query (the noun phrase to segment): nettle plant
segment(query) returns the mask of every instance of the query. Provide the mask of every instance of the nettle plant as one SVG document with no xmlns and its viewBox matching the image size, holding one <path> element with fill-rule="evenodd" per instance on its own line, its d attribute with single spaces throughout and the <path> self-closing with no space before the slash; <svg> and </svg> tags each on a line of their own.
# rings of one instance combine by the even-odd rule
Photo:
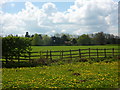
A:
<svg viewBox="0 0 120 90">
<path fill-rule="evenodd" d="M 20 37 L 9 35 L 11 36 L 3 37 L 2 40 L 2 57 L 6 59 L 7 62 L 9 58 L 9 60 L 12 60 L 14 58 L 12 57 L 19 58 L 20 55 L 23 54 L 27 53 L 31 51 L 31 43 L 29 38 L 24 37 Z"/>
</svg>

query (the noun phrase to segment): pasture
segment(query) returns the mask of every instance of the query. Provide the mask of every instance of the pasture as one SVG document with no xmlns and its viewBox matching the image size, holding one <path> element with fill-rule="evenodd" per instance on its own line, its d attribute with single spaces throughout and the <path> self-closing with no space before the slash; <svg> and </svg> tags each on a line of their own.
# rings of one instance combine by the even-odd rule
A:
<svg viewBox="0 0 120 90">
<path fill-rule="evenodd" d="M 22 55 L 18 57 L 20 58 L 13 57 L 13 59 L 16 63 L 17 60 L 18 62 L 21 61 L 25 61 L 27 62 L 33 60 L 38 59 L 42 57 L 43 58 L 54 59 L 58 60 L 59 59 L 68 59 L 72 58 L 70 59 L 83 58 L 89 58 L 104 57 L 112 57 L 110 56 L 114 57 L 114 55 L 118 55 L 118 45 L 98 45 L 94 46 L 34 46 L 30 47 L 32 48 L 32 51 L 31 52 L 26 54 L 22 54 Z M 4 63 L 5 62 L 5 58 L 3 58 Z"/>
<path fill-rule="evenodd" d="M 36 59 L 40 57 L 41 54 L 42 56 L 43 54 L 44 58 L 55 59 L 62 59 L 60 58 L 65 59 L 63 58 L 67 59 L 66 58 L 70 59 L 70 58 L 72 59 L 81 58 L 79 57 L 84 58 L 89 58 L 104 57 L 110 57 L 118 54 L 118 52 L 117 54 L 118 50 L 114 50 L 114 51 L 111 49 L 115 48 L 113 49 L 118 49 L 118 45 L 97 45 L 95 46 L 32 46 L 32 51 L 35 52 L 39 52 L 34 54 L 30 54 L 33 55 L 38 55 L 38 57 Z M 44 52 L 40 54 L 40 51 Z M 97 50 L 98 49 L 100 50 Z M 105 49 L 107 50 L 104 50 Z"/>
<path fill-rule="evenodd" d="M 52 51 L 57 50 L 68 50 L 72 49 L 70 50 L 82 49 L 86 49 L 90 48 L 95 49 L 97 48 L 100 49 L 98 48 L 102 49 L 106 48 L 107 49 L 112 48 L 116 48 L 117 50 L 118 46 L 119 45 L 96 45 L 94 46 L 32 46 L 32 51 L 41 51 L 54 50 Z"/>
<path fill-rule="evenodd" d="M 59 62 L 53 63 L 49 65 L 45 66 L 29 67 L 11 68 L 2 68 L 2 87 L 3 89 L 12 88 L 118 88 L 119 84 L 119 79 L 118 75 L 119 75 L 118 63 L 117 59 L 114 58 L 114 60 L 112 59 L 105 59 L 104 61 L 98 62 L 75 62 L 77 61 L 69 62 L 63 62 L 59 60 Z M 53 50 L 53 51 L 58 50 L 70 50 L 91 48 L 94 49 L 98 48 L 102 49 L 107 48 L 105 49 L 113 48 L 117 49 L 119 47 L 116 45 L 102 45 L 100 46 L 32 46 L 34 52 L 38 51 L 42 51 Z M 105 62 L 107 61 L 112 61 L 110 62 Z"/>
<path fill-rule="evenodd" d="M 2 77 L 3 81 L 2 82 L 3 88 L 118 88 L 118 72 L 119 74 L 118 67 L 118 62 L 107 63 L 103 62 L 97 63 L 93 63 L 91 64 L 87 62 L 77 62 L 79 63 L 74 63 L 59 65 L 55 64 L 51 66 L 36 67 L 22 68 L 10 68 L 12 69 L 3 68 L 2 72 Z"/>
</svg>

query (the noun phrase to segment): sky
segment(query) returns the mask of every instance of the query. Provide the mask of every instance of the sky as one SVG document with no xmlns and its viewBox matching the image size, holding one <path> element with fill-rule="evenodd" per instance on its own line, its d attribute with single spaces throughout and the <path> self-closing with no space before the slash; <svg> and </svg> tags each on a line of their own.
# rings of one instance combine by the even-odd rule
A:
<svg viewBox="0 0 120 90">
<path fill-rule="evenodd" d="M 0 35 L 2 35 L 2 36 L 11 34 L 16 35 L 25 35 L 26 32 L 29 32 L 29 34 L 33 34 L 37 33 L 42 34 L 53 35 L 57 33 L 64 33 L 76 35 L 88 34 L 100 32 L 102 31 L 102 32 L 111 34 L 118 35 L 118 1 L 120 0 L 76 0 L 68 2 L 50 2 L 49 0 L 46 2 L 40 2 L 36 1 L 32 2 L 28 0 L 28 1 L 19 2 L 4 0 L 6 1 L 2 2 L 0 0 L 0 24 L 1 22 L 0 29 L 1 27 Z"/>
</svg>

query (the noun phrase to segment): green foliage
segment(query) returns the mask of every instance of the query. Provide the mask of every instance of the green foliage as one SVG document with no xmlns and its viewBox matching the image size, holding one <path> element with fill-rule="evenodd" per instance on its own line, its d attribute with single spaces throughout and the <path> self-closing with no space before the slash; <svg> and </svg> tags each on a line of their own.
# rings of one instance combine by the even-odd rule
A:
<svg viewBox="0 0 120 90">
<path fill-rule="evenodd" d="M 31 50 L 30 43 L 30 39 L 22 37 L 17 37 L 10 35 L 12 36 L 4 37 L 2 39 L 2 55 L 4 59 L 5 57 L 7 61 L 7 58 L 11 58 L 15 57 L 18 58 L 23 52 L 27 52 L 26 53 L 30 51 Z"/>
<path fill-rule="evenodd" d="M 61 46 L 59 45 L 63 46 L 67 46 L 74 45 L 74 46 L 81 45 L 98 45 L 113 44 L 120 44 L 120 38 L 119 36 L 115 36 L 111 34 L 107 34 L 102 32 L 100 32 L 93 34 L 88 34 L 76 35 L 72 35 L 61 33 L 63 34 L 57 34 L 59 33 L 52 35 L 54 36 L 50 36 L 41 34 L 37 34 L 37 33 L 33 35 L 29 35 L 27 31 L 25 37 L 33 38 L 32 39 L 32 45 L 35 46 L 35 45 L 37 46 L 41 45 L 44 46 L 42 45 L 48 46 L 52 46 L 50 45 L 55 46 Z"/>
<path fill-rule="evenodd" d="M 95 44 L 102 45 L 106 44 L 105 39 L 106 41 L 105 36 L 106 35 L 102 32 L 98 32 L 100 33 L 96 33 L 94 37 L 95 43 Z"/>
<path fill-rule="evenodd" d="M 41 37 L 37 34 L 35 34 L 32 40 L 32 45 L 36 46 L 43 45 L 43 41 Z"/>
<path fill-rule="evenodd" d="M 2 68 L 14 68 L 27 67 L 35 67 L 39 65 L 40 66 L 38 63 L 34 63 L 26 62 L 18 62 L 10 61 L 6 64 L 7 63 L 2 63 Z"/>
<path fill-rule="evenodd" d="M 91 44 L 91 40 L 89 36 L 85 34 L 81 35 L 78 39 L 78 45 L 90 45 Z"/>
<path fill-rule="evenodd" d="M 51 38 L 49 36 L 45 35 L 43 37 L 42 35 L 43 41 L 43 45 L 50 45 L 51 41 Z"/>
<path fill-rule="evenodd" d="M 77 41 L 74 37 L 71 41 L 72 45 L 76 45 L 77 43 Z"/>
<path fill-rule="evenodd" d="M 64 34 L 61 36 L 61 44 L 64 44 L 65 46 L 65 41 L 69 41 L 68 36 Z"/>
</svg>

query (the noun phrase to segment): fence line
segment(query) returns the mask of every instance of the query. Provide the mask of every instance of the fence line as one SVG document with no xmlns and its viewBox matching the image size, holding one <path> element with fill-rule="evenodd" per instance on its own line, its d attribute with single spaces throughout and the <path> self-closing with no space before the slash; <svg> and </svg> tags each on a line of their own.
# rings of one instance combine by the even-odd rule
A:
<svg viewBox="0 0 120 90">
<path fill-rule="evenodd" d="M 93 49 L 90 48 L 86 49 L 82 49 L 74 50 L 70 50 L 62 51 L 64 50 L 58 51 L 53 51 L 49 50 L 51 51 L 46 50 L 48 51 L 33 52 L 28 52 L 27 54 L 19 56 L 21 55 L 19 54 L 20 55 L 16 58 L 17 57 L 12 58 L 3 58 L 3 59 L 7 60 L 3 62 L 8 62 L 8 59 L 11 60 L 18 60 L 19 63 L 21 60 L 28 60 L 30 62 L 33 60 L 41 58 L 41 57 L 52 60 L 55 59 L 64 59 L 68 58 L 72 60 L 74 58 L 90 58 L 95 57 L 97 58 L 102 57 L 106 57 L 104 58 L 109 57 L 120 56 L 120 52 L 119 51 L 120 49 L 115 49 L 113 48 L 109 49 L 103 48 L 105 49 Z"/>
</svg>

